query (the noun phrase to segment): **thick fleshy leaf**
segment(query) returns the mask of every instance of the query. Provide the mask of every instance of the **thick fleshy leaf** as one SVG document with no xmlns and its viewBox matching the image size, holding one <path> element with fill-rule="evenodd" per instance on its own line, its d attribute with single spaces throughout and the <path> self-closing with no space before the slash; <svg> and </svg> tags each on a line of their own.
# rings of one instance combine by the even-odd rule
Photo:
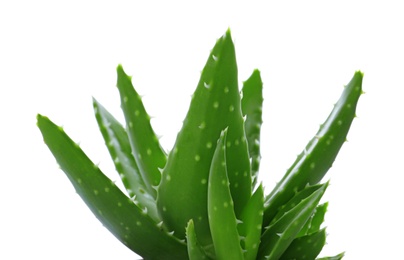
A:
<svg viewBox="0 0 404 260">
<path fill-rule="evenodd" d="M 300 232 L 299 231 L 298 237 L 311 234 L 312 233 L 319 231 L 322 223 L 323 223 L 326 211 L 327 211 L 328 203 L 323 203 L 325 204 L 318 205 L 314 212 Z"/>
<path fill-rule="evenodd" d="M 121 99 L 121 106 L 124 113 L 127 126 L 127 130 L 133 154 L 141 174 L 150 194 L 156 197 L 156 188 L 159 184 L 161 179 L 160 169 L 163 169 L 166 163 L 167 157 L 159 142 L 158 138 L 154 132 L 150 123 L 150 118 L 145 109 L 141 98 L 132 85 L 131 78 L 123 70 L 122 66 L 117 66 L 117 73 L 118 77 L 117 84 Z"/>
<path fill-rule="evenodd" d="M 293 197 L 295 193 L 303 189 L 307 185 L 312 185 L 318 183 L 324 176 L 334 161 L 341 147 L 345 141 L 348 132 L 355 115 L 356 106 L 359 98 L 362 93 L 362 82 L 363 74 L 358 71 L 346 87 L 331 113 L 325 122 L 320 128 L 316 135 L 308 144 L 301 154 L 300 154 L 281 180 L 267 197 L 266 199 L 264 215 L 264 225 L 268 225 L 277 213 L 278 208 Z"/>
<path fill-rule="evenodd" d="M 93 100 L 94 112 L 101 132 L 116 168 L 127 191 L 130 197 L 136 199 L 140 206 L 147 208 L 150 217 L 157 222 L 160 222 L 161 220 L 157 212 L 156 202 L 152 195 L 148 191 L 133 156 L 129 140 L 126 132 L 122 125 L 98 102 L 94 98 Z"/>
<path fill-rule="evenodd" d="M 298 233 L 307 221 L 314 211 L 327 187 L 328 183 L 322 185 L 317 189 L 312 189 L 311 187 L 305 188 L 310 190 L 312 193 L 308 193 L 304 190 L 297 194 L 296 197 L 301 197 L 300 194 L 306 194 L 305 198 L 298 199 L 298 205 L 292 199 L 284 208 L 290 208 L 290 210 L 284 212 L 279 218 L 266 229 L 261 238 L 261 243 L 257 259 L 264 260 L 264 259 L 277 260 L 281 256 L 296 237 Z"/>
<path fill-rule="evenodd" d="M 250 158 L 251 158 L 251 173 L 253 180 L 253 186 L 257 182 L 259 167 L 261 158 L 260 151 L 260 134 L 262 122 L 263 87 L 263 85 L 259 70 L 254 70 L 251 76 L 243 83 L 241 104 L 243 115 L 246 116 L 245 127 Z"/>
<path fill-rule="evenodd" d="M 262 230 L 262 225 L 264 202 L 264 192 L 261 184 L 254 193 L 247 204 L 242 213 L 240 218 L 241 222 L 239 225 L 239 233 L 242 238 L 242 245 L 244 253 L 244 260 L 255 260 L 258 252 Z"/>
<path fill-rule="evenodd" d="M 190 260 L 206 260 L 211 259 L 206 254 L 200 244 L 197 238 L 194 227 L 194 223 L 193 220 L 190 220 L 186 228 L 186 235 L 187 241 L 188 255 Z"/>
<path fill-rule="evenodd" d="M 85 154 L 76 143 L 69 138 L 62 128 L 56 125 L 45 116 L 37 115 L 38 126 L 43 136 L 45 142 L 56 159 L 61 168 L 69 179 L 80 196 L 98 219 L 102 222 L 104 226 L 129 248 L 146 259 L 187 259 L 187 253 L 185 244 L 169 234 L 155 223 L 147 214 L 146 210 L 140 208 L 129 198 L 106 176 L 101 171 Z"/>
<path fill-rule="evenodd" d="M 251 185 L 250 164 L 244 128 L 244 123 L 241 111 L 240 95 L 238 87 L 237 68 L 234 47 L 229 30 L 227 33 L 217 41 L 202 72 L 198 86 L 192 98 L 189 110 L 178 135 L 173 149 L 170 153 L 166 166 L 163 171 L 162 180 L 158 190 L 157 207 L 166 225 L 180 237 L 185 237 L 185 228 L 190 218 L 194 220 L 195 230 L 199 240 L 204 246 L 212 243 L 209 226 L 207 210 L 207 199 L 209 172 L 216 144 L 222 130 L 228 127 L 226 146 L 226 156 L 228 161 L 227 170 L 236 216 L 240 215 L 242 210 L 251 196 Z"/>
<path fill-rule="evenodd" d="M 274 217 L 269 225 L 273 224 L 274 223 L 284 216 L 285 214 L 298 205 L 301 201 L 305 199 L 316 191 L 322 188 L 324 184 L 316 184 L 318 185 L 308 186 L 300 192 L 296 193 L 294 197 L 286 203 L 286 204 L 279 208 L 277 215 Z"/>
<path fill-rule="evenodd" d="M 280 260 L 298 260 L 315 259 L 321 251 L 325 243 L 326 238 L 326 234 L 325 229 L 320 230 L 309 235 L 304 236 L 294 239 L 293 241 L 279 259 Z"/>
<path fill-rule="evenodd" d="M 327 257 L 316 258 L 316 260 L 340 260 L 344 257 L 344 253 L 341 253 L 335 256 Z"/>
<path fill-rule="evenodd" d="M 226 152 L 226 137 L 227 131 L 223 131 L 217 144 L 211 166 L 208 184 L 208 211 L 209 223 L 217 260 L 237 259 L 242 260 L 244 259 L 240 242 L 240 237 L 238 233 L 236 216 L 234 210 L 234 206 L 229 186 L 230 184 L 227 175 Z"/>
</svg>

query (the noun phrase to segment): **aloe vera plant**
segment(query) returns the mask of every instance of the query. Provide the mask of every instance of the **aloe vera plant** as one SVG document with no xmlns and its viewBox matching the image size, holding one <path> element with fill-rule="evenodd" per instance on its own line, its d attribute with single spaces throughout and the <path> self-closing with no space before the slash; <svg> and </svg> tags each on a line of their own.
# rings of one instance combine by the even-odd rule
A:
<svg viewBox="0 0 404 260">
<path fill-rule="evenodd" d="M 229 29 L 216 43 L 210 54 L 191 102 L 190 107 L 173 147 L 168 154 L 161 147 L 139 95 L 135 90 L 129 77 L 119 65 L 117 69 L 117 85 L 120 95 L 126 126 L 117 121 L 97 100 L 93 100 L 95 116 L 108 149 L 126 190 L 126 195 L 93 163 L 73 140 L 58 126 L 45 116 L 37 115 L 37 123 L 45 142 L 78 193 L 95 215 L 122 243 L 145 259 L 246 259 L 316 259 L 325 244 L 326 234 L 322 225 L 328 203 L 319 204 L 329 182 L 321 183 L 323 177 L 331 166 L 345 139 L 354 117 L 358 99 L 362 92 L 362 72 L 356 72 L 351 81 L 347 84 L 329 116 L 283 177 L 271 192 L 265 195 L 263 186 L 257 182 L 260 158 L 260 132 L 262 121 L 262 83 L 259 70 L 255 70 L 239 92 L 237 69 L 234 47 Z M 317 259 L 342 259 L 343 253 L 335 256 Z"/>
</svg>

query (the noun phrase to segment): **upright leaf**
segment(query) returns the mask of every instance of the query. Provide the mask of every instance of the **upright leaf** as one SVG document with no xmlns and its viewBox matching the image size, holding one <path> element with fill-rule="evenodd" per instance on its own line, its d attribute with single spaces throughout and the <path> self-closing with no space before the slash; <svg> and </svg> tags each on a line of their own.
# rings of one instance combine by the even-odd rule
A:
<svg viewBox="0 0 404 260">
<path fill-rule="evenodd" d="M 245 127 L 250 158 L 251 158 L 251 173 L 253 180 L 253 186 L 257 182 L 259 167 L 261 158 L 260 149 L 260 134 L 262 122 L 263 87 L 263 85 L 259 70 L 254 70 L 251 76 L 243 83 L 242 94 L 242 98 L 241 103 L 243 115 L 246 116 Z"/>
<path fill-rule="evenodd" d="M 116 168 L 127 191 L 130 197 L 135 199 L 142 207 L 146 207 L 148 211 L 148 215 L 157 222 L 161 221 L 160 217 L 158 216 L 156 204 L 152 194 L 149 193 L 141 175 L 132 153 L 132 151 L 126 131 L 120 123 L 98 102 L 94 98 L 93 104 L 98 125 L 105 141 Z"/>
<path fill-rule="evenodd" d="M 260 239 L 262 231 L 262 225 L 264 202 L 264 192 L 261 184 L 254 193 L 247 204 L 242 213 L 240 218 L 241 222 L 239 225 L 239 233 L 242 238 L 242 245 L 244 253 L 244 260 L 255 260 L 257 255 L 260 243 Z"/>
<path fill-rule="evenodd" d="M 196 234 L 204 246 L 212 243 L 209 227 L 207 208 L 207 199 L 209 172 L 215 146 L 222 130 L 228 127 L 226 146 L 226 156 L 229 163 L 227 166 L 228 176 L 231 184 L 230 188 L 235 208 L 236 216 L 240 215 L 242 210 L 251 196 L 251 184 L 250 165 L 241 109 L 237 75 L 237 68 L 234 47 L 229 31 L 217 41 L 202 72 L 197 88 L 192 98 L 189 110 L 178 135 L 174 147 L 168 157 L 167 164 L 163 171 L 162 180 L 158 190 L 157 207 L 165 223 L 172 230 L 180 237 L 186 236 L 184 228 L 190 219 L 194 220 Z"/>
<path fill-rule="evenodd" d="M 161 147 L 159 141 L 152 128 L 150 122 L 150 118 L 145 109 L 141 98 L 132 85 L 131 78 L 123 70 L 122 66 L 117 66 L 117 73 L 118 77 L 117 84 L 121 99 L 121 105 L 125 118 L 127 126 L 127 130 L 133 154 L 142 176 L 150 194 L 156 195 L 155 187 L 160 183 L 161 176 L 160 169 L 164 168 L 167 159 L 165 153 Z"/>
<path fill-rule="evenodd" d="M 234 210 L 234 206 L 229 187 L 230 185 L 227 175 L 226 151 L 226 135 L 227 131 L 223 131 L 217 144 L 211 166 L 208 185 L 208 209 L 209 223 L 217 260 L 225 260 L 229 259 L 236 260 L 244 260 L 242 249 L 240 243 L 240 238 L 237 227 L 237 220 Z"/>
<path fill-rule="evenodd" d="M 195 232 L 193 220 L 190 220 L 186 228 L 186 232 L 187 244 L 189 259 L 192 260 L 206 260 L 210 259 L 206 254 L 203 249 L 198 240 Z"/>
</svg>

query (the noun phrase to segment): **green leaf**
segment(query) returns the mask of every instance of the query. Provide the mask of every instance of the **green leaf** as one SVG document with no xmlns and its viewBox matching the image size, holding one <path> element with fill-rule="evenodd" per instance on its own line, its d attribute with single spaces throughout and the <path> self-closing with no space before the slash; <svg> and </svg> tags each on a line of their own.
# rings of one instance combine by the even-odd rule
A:
<svg viewBox="0 0 404 260">
<path fill-rule="evenodd" d="M 133 154 L 149 193 L 156 197 L 156 188 L 159 184 L 161 179 L 160 169 L 163 169 L 166 163 L 167 158 L 165 153 L 161 147 L 158 139 L 154 132 L 150 123 L 150 118 L 145 109 L 141 98 L 132 85 L 131 78 L 124 71 L 120 64 L 117 68 L 117 73 L 118 77 L 117 84 L 121 99 L 121 106 L 124 113 L 127 126 L 127 130 Z"/>
<path fill-rule="evenodd" d="M 277 260 L 281 256 L 296 237 L 297 235 L 314 211 L 327 187 L 328 183 L 320 185 L 320 188 L 314 189 L 312 187 L 308 187 L 296 195 L 298 204 L 295 204 L 295 200 L 292 200 L 283 208 L 288 210 L 282 213 L 283 209 L 279 214 L 279 218 L 270 225 L 262 235 L 261 240 L 261 244 L 258 255 L 258 259 L 262 259 Z M 306 190 L 310 190 L 311 192 L 306 192 Z M 301 196 L 302 193 L 306 196 Z"/>
<path fill-rule="evenodd" d="M 234 206 L 229 187 L 230 185 L 227 175 L 226 152 L 226 138 L 227 130 L 223 131 L 217 144 L 210 171 L 208 190 L 208 212 L 210 228 L 217 259 L 222 260 L 232 259 L 233 260 L 242 260 L 244 259 L 240 242 L 240 238 L 237 227 L 237 221 L 234 210 Z"/>
<path fill-rule="evenodd" d="M 242 238 L 242 245 L 244 252 L 244 260 L 255 260 L 258 252 L 262 230 L 262 225 L 264 202 L 264 192 L 261 184 L 254 193 L 247 204 L 242 213 L 240 218 L 241 222 L 239 225 L 239 233 Z"/>
<path fill-rule="evenodd" d="M 344 257 L 344 253 L 341 253 L 335 256 L 327 257 L 316 258 L 316 260 L 340 260 Z"/>
<path fill-rule="evenodd" d="M 318 185 L 308 186 L 306 188 L 299 192 L 295 194 L 295 196 L 284 205 L 278 209 L 278 214 L 274 217 L 269 225 L 273 224 L 274 223 L 292 209 L 298 205 L 301 201 L 305 199 L 316 191 L 322 188 L 324 184 L 316 184 Z"/>
<path fill-rule="evenodd" d="M 124 128 L 97 100 L 93 99 L 94 110 L 98 125 L 115 166 L 128 193 L 131 199 L 135 197 L 140 206 L 147 208 L 150 217 L 157 222 L 162 221 L 158 215 L 155 199 L 148 191 L 140 173 L 138 167 L 132 154 L 131 148 L 127 134 Z"/>
<path fill-rule="evenodd" d="M 301 190 L 307 185 L 312 185 L 317 183 L 321 180 L 333 163 L 343 143 L 345 142 L 348 131 L 355 116 L 355 111 L 358 100 L 362 92 L 362 82 L 363 74 L 360 72 L 356 72 L 353 78 L 345 88 L 339 100 L 336 104 L 330 115 L 314 137 L 289 169 L 281 180 L 267 197 L 266 199 L 264 215 L 264 225 L 268 225 L 277 213 L 278 208 L 293 197 L 295 193 Z"/>
<path fill-rule="evenodd" d="M 172 230 L 180 237 L 185 237 L 184 228 L 190 219 L 194 220 L 195 230 L 199 240 L 204 246 L 212 244 L 209 226 L 207 208 L 207 199 L 209 172 L 216 144 L 222 130 L 228 127 L 228 131 L 226 144 L 227 170 L 236 216 L 240 215 L 242 210 L 251 196 L 251 185 L 250 164 L 244 128 L 244 123 L 241 111 L 240 93 L 238 87 L 237 68 L 234 47 L 229 31 L 217 41 L 202 72 L 200 80 L 191 101 L 190 107 L 176 140 L 174 147 L 170 153 L 166 166 L 163 171 L 162 180 L 158 190 L 157 207 L 165 223 Z"/>
<path fill-rule="evenodd" d="M 319 231 L 322 223 L 323 223 L 326 211 L 327 211 L 328 203 L 323 203 L 325 204 L 318 205 L 317 207 L 310 218 L 300 232 L 299 231 L 298 237 L 311 234 L 312 233 Z"/>
<path fill-rule="evenodd" d="M 191 260 L 204 260 L 211 259 L 206 254 L 200 244 L 197 238 L 194 227 L 194 223 L 193 220 L 190 220 L 186 228 L 187 245 L 189 258 Z"/>
<path fill-rule="evenodd" d="M 321 251 L 325 243 L 326 239 L 326 235 L 325 228 L 321 230 L 313 233 L 309 235 L 304 236 L 294 239 L 293 241 L 287 249 L 278 260 L 292 260 L 290 259 L 298 260 L 315 259 Z"/>
<path fill-rule="evenodd" d="M 38 114 L 37 119 L 38 126 L 42 134 L 45 142 L 56 159 L 61 168 L 69 179 L 80 196 L 94 214 L 110 232 L 129 248 L 138 254 L 148 259 L 187 259 L 186 245 L 159 227 L 146 213 L 147 211 L 137 206 L 133 201 L 123 194 L 119 188 L 95 165 L 91 161 L 80 148 L 80 147 L 69 138 L 62 128 L 56 125 L 46 117 Z"/>
<path fill-rule="evenodd" d="M 258 177 L 259 166 L 261 158 L 260 151 L 260 134 L 262 122 L 263 87 L 263 85 L 259 70 L 254 70 L 251 76 L 243 83 L 241 104 L 243 115 L 246 116 L 245 127 L 250 158 L 251 158 L 251 173 L 253 181 L 254 187 Z"/>
</svg>

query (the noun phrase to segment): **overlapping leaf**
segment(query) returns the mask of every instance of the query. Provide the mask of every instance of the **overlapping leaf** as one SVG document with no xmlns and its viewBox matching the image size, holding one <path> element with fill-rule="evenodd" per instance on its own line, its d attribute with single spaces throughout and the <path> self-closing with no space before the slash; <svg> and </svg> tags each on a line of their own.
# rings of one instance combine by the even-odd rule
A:
<svg viewBox="0 0 404 260">
<path fill-rule="evenodd" d="M 281 180 L 266 198 L 266 205 L 264 213 L 264 225 L 268 225 L 277 213 L 278 208 L 292 198 L 295 193 L 301 190 L 307 185 L 312 185 L 318 183 L 332 165 L 341 147 L 345 141 L 348 131 L 355 116 L 355 111 L 358 100 L 362 92 L 362 82 L 363 74 L 360 72 L 356 72 L 353 78 L 345 88 L 340 98 L 327 119 L 316 134 L 286 173 Z"/>
<path fill-rule="evenodd" d="M 102 134 L 116 168 L 130 197 L 135 199 L 141 206 L 147 208 L 148 214 L 151 218 L 157 222 L 160 222 L 161 220 L 157 212 L 156 202 L 152 194 L 149 193 L 132 153 L 132 151 L 126 131 L 120 123 L 98 102 L 94 98 L 93 104 L 98 125 Z"/>
<path fill-rule="evenodd" d="M 77 192 L 94 214 L 103 224 L 112 233 L 123 243 L 128 247 L 139 254 L 148 259 L 187 259 L 187 254 L 186 245 L 162 229 L 148 216 L 146 211 L 138 207 L 132 200 L 122 193 L 120 189 L 94 165 L 77 144 L 73 142 L 61 128 L 56 125 L 46 117 L 38 115 L 38 126 L 42 133 L 45 142 L 55 157 L 58 163 L 75 188 Z"/>
<path fill-rule="evenodd" d="M 141 98 L 132 85 L 131 78 L 123 70 L 122 66 L 117 66 L 117 77 L 118 75 L 117 85 L 121 98 L 121 105 L 126 121 L 128 135 L 134 157 L 149 193 L 156 197 L 156 188 L 159 184 L 161 179 L 160 169 L 164 168 L 167 158 L 164 151 L 160 145 L 159 141 L 150 124 L 150 118 L 145 109 Z"/>
<path fill-rule="evenodd" d="M 192 98 L 189 110 L 178 135 L 173 149 L 169 155 L 166 167 L 164 168 L 161 183 L 158 189 L 157 206 L 166 225 L 180 237 L 185 237 L 184 228 L 190 219 L 194 220 L 195 230 L 201 243 L 205 246 L 212 243 L 208 220 L 207 205 L 207 199 L 209 172 L 216 144 L 222 130 L 228 127 L 226 143 L 226 157 L 231 164 L 227 165 L 228 177 L 231 183 L 230 188 L 234 205 L 236 216 L 240 215 L 242 210 L 251 196 L 251 183 L 250 164 L 242 114 L 240 96 L 238 86 L 237 69 L 234 46 L 229 31 L 217 41 L 202 72 L 197 88 Z"/>
</svg>

